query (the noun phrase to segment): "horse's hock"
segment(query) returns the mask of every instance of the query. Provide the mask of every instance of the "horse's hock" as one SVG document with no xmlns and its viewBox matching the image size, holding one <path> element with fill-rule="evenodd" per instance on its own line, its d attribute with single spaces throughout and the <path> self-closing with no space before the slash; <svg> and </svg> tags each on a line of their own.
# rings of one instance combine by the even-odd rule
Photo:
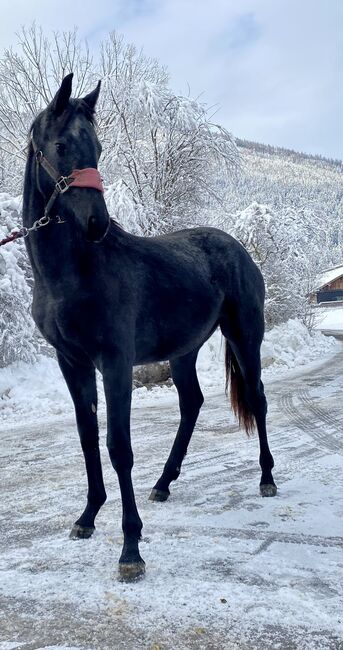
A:
<svg viewBox="0 0 343 650">
<path fill-rule="evenodd" d="M 158 362 L 145 365 L 135 367 L 133 373 L 133 383 L 135 388 L 142 386 L 146 386 L 164 383 L 171 380 L 171 375 L 169 362 Z"/>
</svg>

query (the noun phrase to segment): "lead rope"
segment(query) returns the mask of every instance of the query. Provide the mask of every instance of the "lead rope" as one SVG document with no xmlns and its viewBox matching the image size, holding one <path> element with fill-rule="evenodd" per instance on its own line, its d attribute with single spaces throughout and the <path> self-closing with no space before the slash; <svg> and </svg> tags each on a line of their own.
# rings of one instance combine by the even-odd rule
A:
<svg viewBox="0 0 343 650">
<path fill-rule="evenodd" d="M 26 238 L 31 232 L 36 231 L 43 227 L 48 225 L 52 220 L 50 215 L 50 211 L 59 194 L 62 194 L 68 190 L 73 180 L 71 176 L 66 177 L 59 174 L 44 156 L 43 152 L 39 150 L 32 138 L 32 145 L 34 152 L 37 166 L 41 165 L 53 179 L 55 182 L 55 188 L 44 210 L 44 215 L 39 219 L 35 221 L 31 227 L 18 227 L 13 230 L 4 238 L 0 242 L 0 247 L 6 244 L 21 238 Z M 62 223 L 66 222 L 57 215 L 56 218 L 56 223 Z"/>
<path fill-rule="evenodd" d="M 22 238 L 26 238 L 32 231 L 36 231 L 50 223 L 52 219 L 48 214 L 44 214 L 41 218 L 35 221 L 32 226 L 28 228 L 26 227 L 17 228 L 11 231 L 11 233 L 0 241 L 0 246 L 2 246 L 17 239 Z M 56 223 L 65 223 L 57 214 L 56 219 Z"/>
</svg>

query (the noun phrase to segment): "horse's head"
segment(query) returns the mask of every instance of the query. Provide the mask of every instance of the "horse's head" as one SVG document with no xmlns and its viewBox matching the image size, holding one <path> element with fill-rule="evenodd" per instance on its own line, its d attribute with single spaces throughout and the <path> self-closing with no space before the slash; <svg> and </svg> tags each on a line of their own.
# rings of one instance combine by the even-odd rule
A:
<svg viewBox="0 0 343 650">
<path fill-rule="evenodd" d="M 32 144 L 36 159 L 36 185 L 38 190 L 43 196 L 45 207 L 54 193 L 57 178 L 74 176 L 75 180 L 70 185 L 67 191 L 59 193 L 49 210 L 52 215 L 57 214 L 69 221 L 77 228 L 81 228 L 86 238 L 91 241 L 100 241 L 107 232 L 109 218 L 103 196 L 101 180 L 96 170 L 101 152 L 101 147 L 94 128 L 94 112 L 100 89 L 100 81 L 93 91 L 81 99 L 70 99 L 73 73 L 63 79 L 61 86 L 50 104 L 38 116 L 32 125 Z M 74 174 L 74 170 L 86 170 L 80 174 Z"/>
</svg>

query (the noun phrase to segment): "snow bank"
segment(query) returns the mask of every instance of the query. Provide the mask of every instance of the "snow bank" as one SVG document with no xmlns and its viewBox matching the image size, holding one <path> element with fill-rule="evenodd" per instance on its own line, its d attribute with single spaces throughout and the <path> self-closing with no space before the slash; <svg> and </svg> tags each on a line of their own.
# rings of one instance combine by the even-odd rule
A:
<svg viewBox="0 0 343 650">
<path fill-rule="evenodd" d="M 14 363 L 7 367 L 0 369 L 0 411 L 1 421 L 16 419 L 17 424 L 21 423 L 25 416 L 25 421 L 30 420 L 45 419 L 50 417 L 54 419 L 58 416 L 65 415 L 73 416 L 73 407 L 67 388 L 55 359 L 40 355 L 35 363 L 31 364 L 20 362 Z"/>
<path fill-rule="evenodd" d="M 310 333 L 303 323 L 297 319 L 291 319 L 288 322 L 275 327 L 267 333 L 262 344 L 261 357 L 262 355 L 262 367 L 268 369 L 268 371 L 277 371 L 281 367 L 288 369 L 303 365 L 316 359 L 333 352 L 341 345 L 332 337 L 326 337 L 320 332 L 316 332 Z"/>
<path fill-rule="evenodd" d="M 22 362 L 16 363 L 0 370 L 0 414 L 2 422 L 11 425 L 15 419 L 17 424 L 24 420 L 28 422 L 43 418 L 46 423 L 49 419 L 54 420 L 58 417 L 73 417 L 73 405 L 56 360 L 41 355 L 33 365 Z M 294 368 L 335 352 L 339 345 L 333 337 L 326 337 L 319 332 L 311 334 L 299 320 L 293 319 L 267 332 L 262 347 L 262 365 L 267 376 Z M 200 384 L 204 393 L 223 391 L 225 380 L 224 357 L 224 340 L 217 330 L 200 351 L 197 366 Z M 163 386 L 150 389 L 144 387 L 133 391 L 133 408 L 150 405 L 163 406 L 175 398 L 175 388 Z M 105 414 L 104 398 L 101 381 L 98 377 L 99 399 L 99 414 Z"/>
<path fill-rule="evenodd" d="M 263 374 L 268 376 L 280 371 L 280 369 L 287 370 L 303 365 L 323 356 L 334 352 L 340 346 L 334 337 L 325 337 L 321 332 L 315 332 L 311 334 L 304 324 L 299 319 L 292 319 L 266 332 L 261 351 Z M 197 367 L 201 385 L 204 389 L 211 388 L 217 388 L 223 385 L 224 369 L 224 341 L 219 329 L 199 352 Z"/>
</svg>

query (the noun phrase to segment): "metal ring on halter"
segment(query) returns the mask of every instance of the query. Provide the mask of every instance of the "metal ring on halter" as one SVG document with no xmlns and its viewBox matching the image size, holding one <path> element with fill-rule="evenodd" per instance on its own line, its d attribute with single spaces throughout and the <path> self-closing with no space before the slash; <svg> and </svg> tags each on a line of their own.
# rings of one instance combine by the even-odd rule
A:
<svg viewBox="0 0 343 650">
<path fill-rule="evenodd" d="M 48 214 L 44 214 L 39 220 L 35 222 L 36 226 L 37 229 L 46 225 L 50 222 L 50 217 Z"/>
<path fill-rule="evenodd" d="M 64 193 L 69 189 L 69 186 L 71 182 L 71 177 L 61 176 L 56 182 L 55 186 L 59 193 L 63 194 Z"/>
</svg>

